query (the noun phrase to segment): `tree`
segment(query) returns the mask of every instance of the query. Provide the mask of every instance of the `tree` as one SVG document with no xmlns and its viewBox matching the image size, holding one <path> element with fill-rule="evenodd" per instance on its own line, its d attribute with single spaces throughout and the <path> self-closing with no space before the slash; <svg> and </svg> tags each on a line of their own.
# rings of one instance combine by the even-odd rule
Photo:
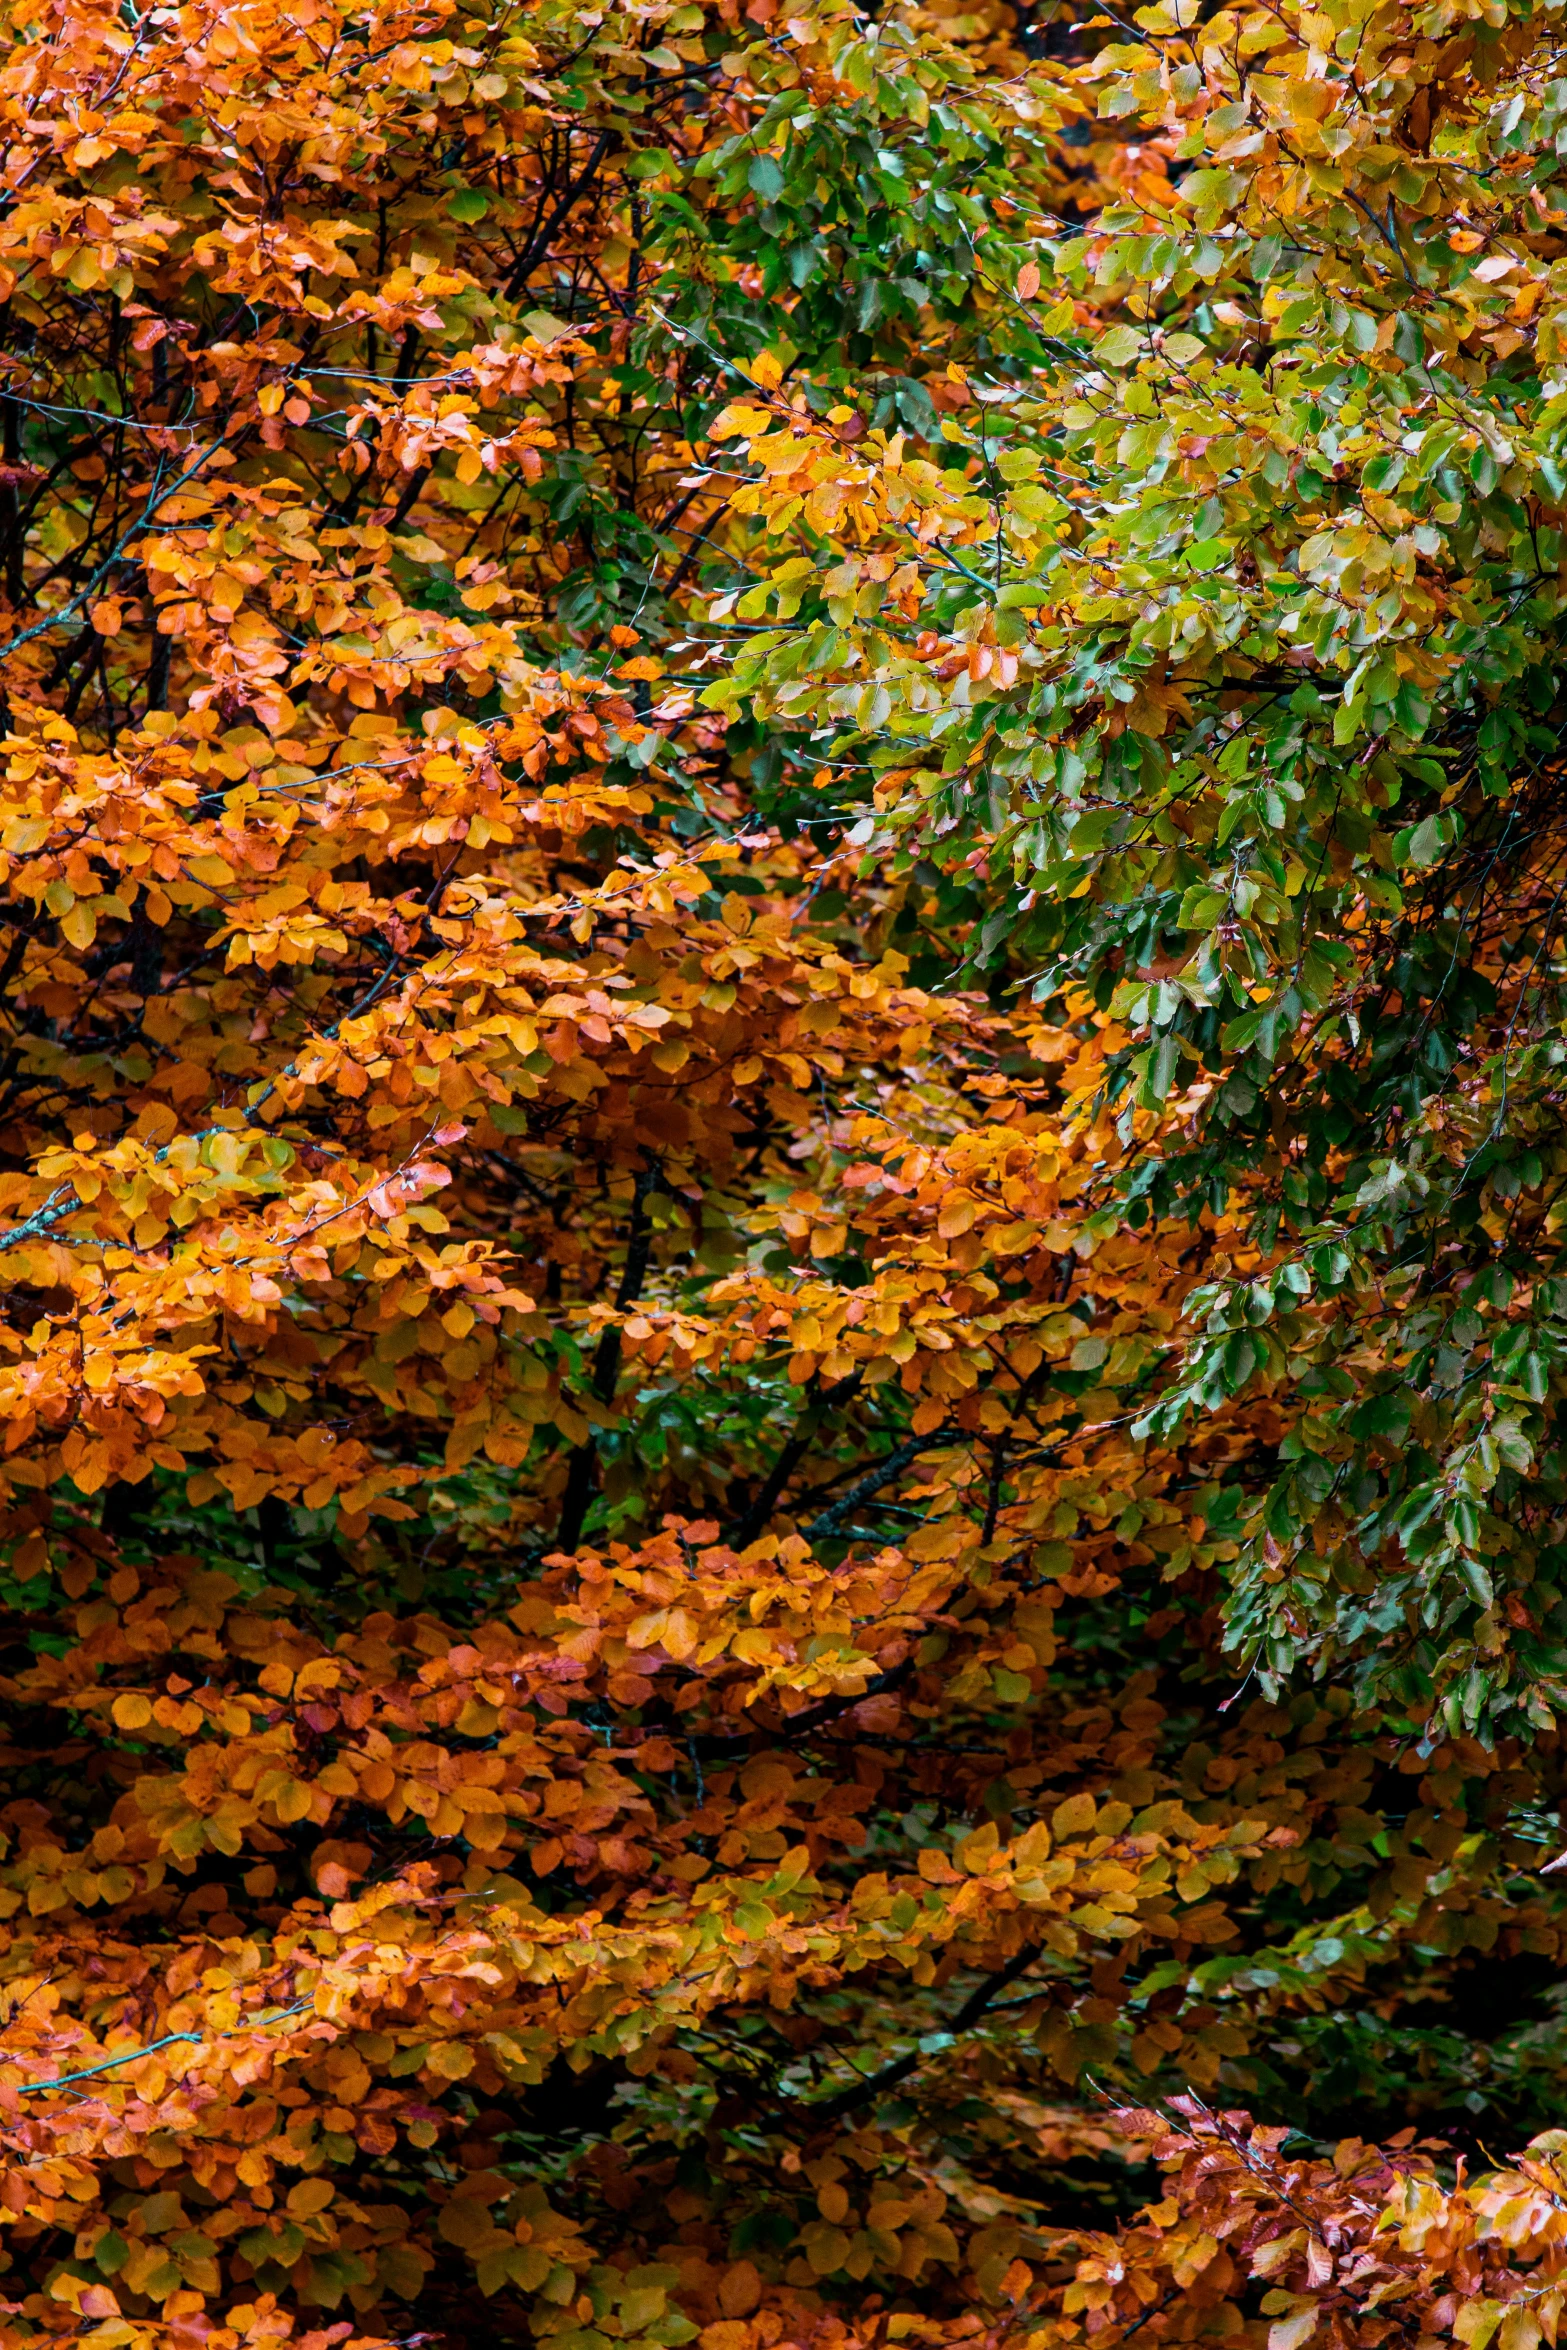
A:
<svg viewBox="0 0 1567 2350">
<path fill-rule="evenodd" d="M 136 2350 L 506 2341 L 730 2350 L 1211 2339 L 1534 2350 L 1566 2291 L 1559 1998 L 1563 1580 L 1558 607 L 1565 456 L 1554 19 L 1542 8 L 1397 7 L 889 8 L 335 0 L 151 9 L 11 0 L 4 68 L 0 1242 L 5 1778 L 0 1815 L 0 2281 L 7 2341 Z"/>
</svg>

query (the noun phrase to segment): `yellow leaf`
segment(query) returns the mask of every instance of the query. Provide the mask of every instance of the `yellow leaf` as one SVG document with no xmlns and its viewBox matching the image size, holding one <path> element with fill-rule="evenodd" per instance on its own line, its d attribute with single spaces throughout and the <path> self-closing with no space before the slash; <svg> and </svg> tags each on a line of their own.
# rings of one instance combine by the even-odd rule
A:
<svg viewBox="0 0 1567 2350">
<path fill-rule="evenodd" d="M 64 915 L 60 924 L 61 933 L 67 943 L 83 953 L 93 945 L 98 919 L 91 901 L 77 900 Z"/>
<path fill-rule="evenodd" d="M 465 2044 L 454 2042 L 441 2042 L 430 2050 L 425 2061 L 425 2069 L 442 2079 L 451 2080 L 463 2079 L 473 2071 L 475 2060 L 473 2050 Z"/>
<path fill-rule="evenodd" d="M 1052 1819 L 1052 1832 L 1057 1841 L 1086 1834 L 1092 1829 L 1095 1816 L 1095 1804 L 1092 1795 L 1085 1792 L 1070 1797 L 1055 1809 Z"/>
</svg>

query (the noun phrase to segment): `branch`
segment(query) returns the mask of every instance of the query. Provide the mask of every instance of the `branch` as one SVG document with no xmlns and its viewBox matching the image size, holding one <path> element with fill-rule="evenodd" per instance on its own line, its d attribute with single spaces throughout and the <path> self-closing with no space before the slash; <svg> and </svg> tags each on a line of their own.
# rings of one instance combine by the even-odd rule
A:
<svg viewBox="0 0 1567 2350">
<path fill-rule="evenodd" d="M 63 1218 L 75 1212 L 82 1204 L 74 1185 L 58 1188 L 32 1215 L 0 1237 L 0 1253 L 29 1240 L 45 1235 Z"/>
<path fill-rule="evenodd" d="M 692 541 L 662 593 L 667 597 L 675 595 L 684 584 L 694 569 L 703 548 L 720 521 L 729 509 L 729 501 L 725 500 Z"/>
<path fill-rule="evenodd" d="M 167 2035 L 152 2043 L 129 2051 L 66 2075 L 30 2082 L 14 2084 L 16 2094 L 25 2095 L 63 2088 L 101 2075 L 125 2064 L 133 2063 L 176 2043 L 204 2044 L 204 2035 L 188 2032 L 175 2032 Z M 313 2000 L 303 2000 L 270 2016 L 259 2018 L 253 2029 L 280 2022 L 313 2006 Z M 240 2036 L 247 2026 L 216 2035 L 219 2040 Z"/>
<path fill-rule="evenodd" d="M 764 1529 L 781 1496 L 787 1481 L 813 1444 L 827 1414 L 852 1398 L 863 1382 L 863 1369 L 857 1369 L 817 1396 L 800 1419 L 795 1432 L 780 1451 L 762 1487 L 727 1537 L 733 1549 L 745 1549 Z"/>
<path fill-rule="evenodd" d="M 918 2069 L 929 2052 L 917 2047 L 831 2098 L 809 2101 L 803 2109 L 813 2117 L 830 2121 L 883 2093 Z M 1041 1954 L 1039 1947 L 1026 1945 L 993 1974 L 984 1979 L 945 2028 L 954 2037 L 969 2030 L 978 2022 L 997 1994 L 1024 1973 Z"/>
<path fill-rule="evenodd" d="M 74 1184 L 60 1186 L 23 1222 L 0 1235 L 0 1254 L 32 1239 L 48 1235 L 57 1223 L 85 1206 Z M 313 1042 L 332 1039 L 345 1022 L 370 1008 L 400 970 L 405 957 L 397 952 L 360 1001 L 327 1026 Z M 296 1069 L 302 1054 L 259 1090 L 244 1113 L 246 1124 L 252 1123 L 267 1100 Z M 177 1142 L 194 1139 L 198 1144 L 210 1135 L 226 1130 L 211 1126 L 190 1137 L 177 1137 L 155 1154 L 154 1164 L 164 1165 Z"/>
<path fill-rule="evenodd" d="M 0 646 L 0 661 L 4 661 L 22 645 L 62 624 L 88 603 L 136 534 L 148 527 L 160 508 L 200 471 L 225 443 L 220 441 L 203 451 L 197 460 L 164 489 L 151 496 L 138 517 L 126 530 L 83 587 L 56 611 Z"/>
<path fill-rule="evenodd" d="M 638 1172 L 634 1184 L 626 1260 L 614 1303 L 619 1314 L 638 1302 L 650 1263 L 653 1230 L 645 1209 L 649 1192 L 663 1187 L 662 1169 L 654 1161 Z M 590 1498 L 592 1469 L 596 1455 L 596 1440 L 592 1434 L 572 1450 L 555 1549 L 569 1553 L 577 1549 Z M 618 1323 L 603 1330 L 595 1357 L 590 1393 L 600 1405 L 609 1405 L 615 1396 L 623 1340 Z"/>
<path fill-rule="evenodd" d="M 814 1541 L 833 1534 L 846 1517 L 851 1515 L 860 1503 L 871 1497 L 889 1483 L 919 1454 L 951 1440 L 963 1432 L 948 1424 L 926 1435 L 909 1437 L 889 1455 L 860 1478 L 834 1503 L 803 1529 L 807 1540 Z"/>
<path fill-rule="evenodd" d="M 702 1736 L 688 1736 L 687 1743 L 693 1754 L 711 1758 L 732 1757 L 737 1743 L 745 1738 L 762 1738 L 774 1746 L 790 1743 L 821 1728 L 907 1680 L 917 1667 L 917 1652 L 912 1646 L 901 1662 L 872 1677 L 859 1692 L 845 1692 L 769 1725 L 753 1716 L 737 1724 L 732 1732 L 710 1731 Z"/>
<path fill-rule="evenodd" d="M 121 2065 L 139 2060 L 173 2044 L 183 2042 L 200 2045 L 202 2035 L 187 2032 L 169 2034 L 155 2042 L 67 2075 L 16 2085 L 18 2095 L 26 2095 L 64 2087 L 96 2077 Z"/>
<path fill-rule="evenodd" d="M 544 256 L 552 237 L 594 175 L 617 134 L 612 131 L 603 131 L 599 136 L 582 170 L 566 189 L 548 218 L 533 235 L 514 265 L 506 282 L 505 293 L 510 298 L 520 293 L 533 269 Z"/>
</svg>

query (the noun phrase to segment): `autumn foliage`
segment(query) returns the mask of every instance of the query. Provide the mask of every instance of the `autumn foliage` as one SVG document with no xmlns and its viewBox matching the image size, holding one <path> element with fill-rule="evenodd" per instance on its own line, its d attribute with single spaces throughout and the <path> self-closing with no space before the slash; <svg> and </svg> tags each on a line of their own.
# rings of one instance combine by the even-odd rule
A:
<svg viewBox="0 0 1567 2350">
<path fill-rule="evenodd" d="M 0 67 L 0 2333 L 20 2350 L 317 2350 L 499 2341 L 562 2350 L 1120 2350 L 1121 2343 L 1535 2350 L 1567 2294 L 1562 1711 L 1567 1708 L 1561 598 L 1567 574 L 1567 85 L 1546 0 L 1238 0 L 1229 8 L 684 0 L 6 0 Z"/>
</svg>

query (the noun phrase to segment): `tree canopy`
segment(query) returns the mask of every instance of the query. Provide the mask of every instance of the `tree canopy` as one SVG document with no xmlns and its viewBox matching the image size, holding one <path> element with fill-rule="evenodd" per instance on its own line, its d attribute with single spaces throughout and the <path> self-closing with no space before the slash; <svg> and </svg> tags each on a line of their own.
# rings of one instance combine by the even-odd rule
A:
<svg viewBox="0 0 1567 2350">
<path fill-rule="evenodd" d="M 1555 2345 L 1567 2280 L 1567 1803 L 1567 922 L 1567 31 L 1545 0 L 881 0 L 186 0 L 4 0 L 0 102 L 0 2330 L 9 2349 L 1026 2350 L 1445 2350 Z"/>
</svg>

